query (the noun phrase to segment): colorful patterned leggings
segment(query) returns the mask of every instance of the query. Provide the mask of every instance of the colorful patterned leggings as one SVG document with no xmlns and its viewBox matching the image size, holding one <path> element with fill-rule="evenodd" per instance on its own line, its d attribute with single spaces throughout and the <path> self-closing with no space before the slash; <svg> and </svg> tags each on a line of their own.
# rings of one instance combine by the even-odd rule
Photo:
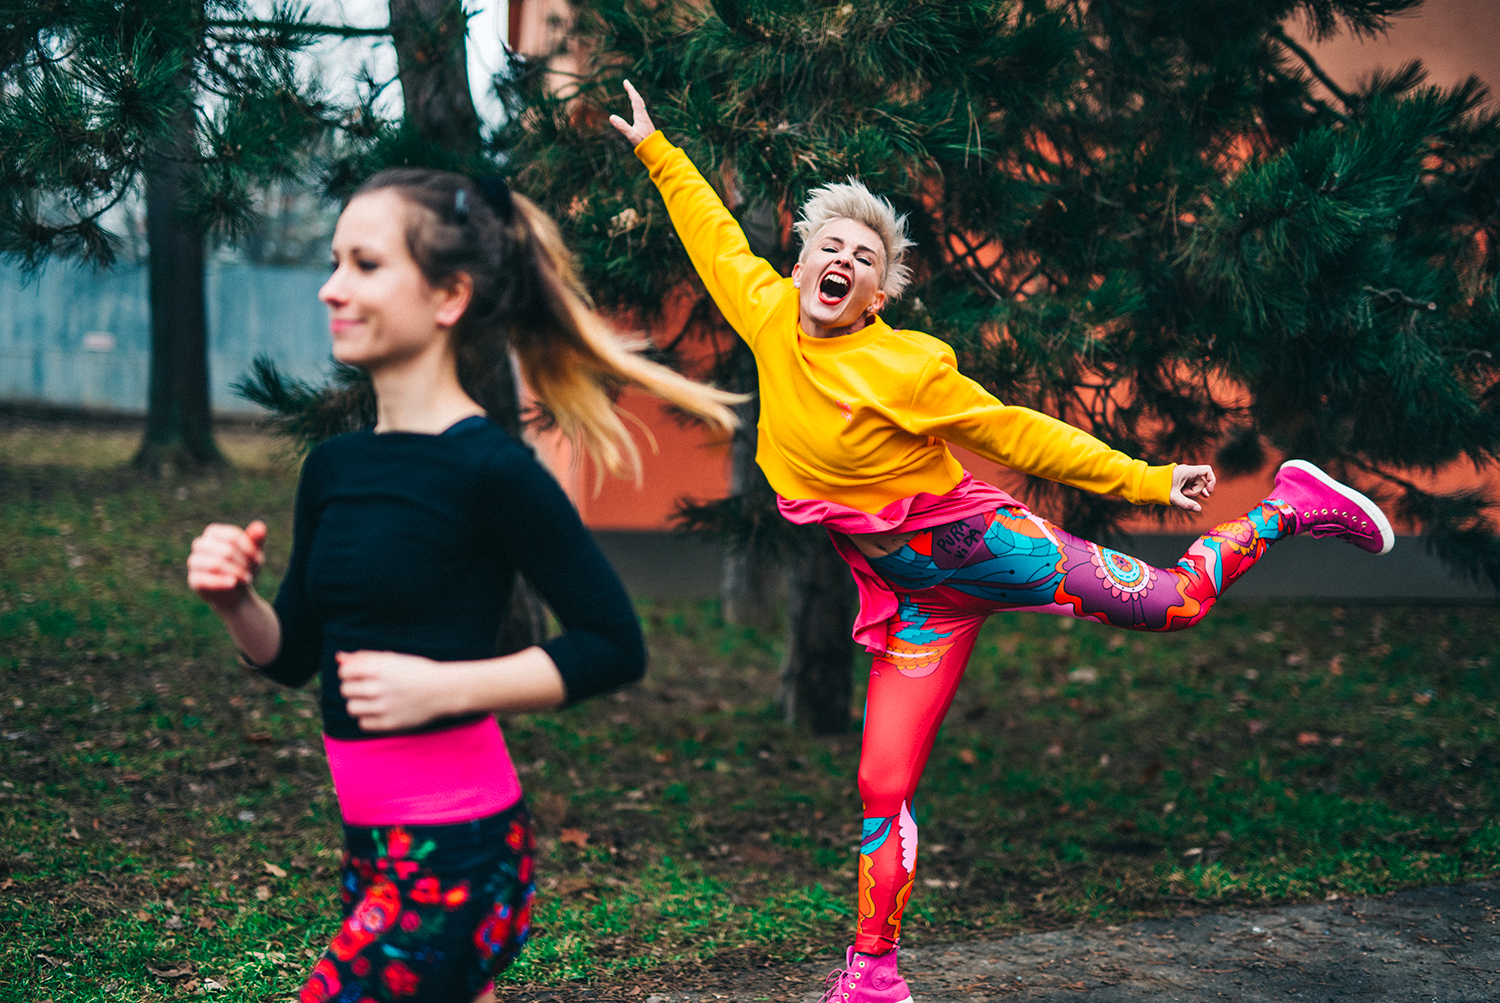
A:
<svg viewBox="0 0 1500 1003">
<path fill-rule="evenodd" d="M 342 876 L 344 923 L 298 995 L 298 1003 L 470 1003 L 514 960 L 527 940 L 533 889 L 532 872 L 535 844 L 531 822 L 523 801 L 508 809 L 470 822 L 437 825 L 345 826 L 346 852 Z"/>
<path fill-rule="evenodd" d="M 888 625 L 886 652 L 874 658 L 867 698 L 858 781 L 865 815 L 859 859 L 856 951 L 877 955 L 895 946 L 914 879 L 918 832 L 909 807 L 938 730 L 953 699 L 979 631 L 988 614 L 1017 608 L 1096 621 L 1134 630 L 1173 631 L 1194 625 L 1210 610 L 1224 590 L 1261 557 L 1268 545 L 1293 531 L 1292 509 L 1269 499 L 1239 519 L 1217 526 L 1192 544 L 1174 568 L 1161 569 L 1072 536 L 1022 508 L 1009 506 L 920 533 L 898 550 L 869 563 L 896 591 L 900 608 Z"/>
</svg>

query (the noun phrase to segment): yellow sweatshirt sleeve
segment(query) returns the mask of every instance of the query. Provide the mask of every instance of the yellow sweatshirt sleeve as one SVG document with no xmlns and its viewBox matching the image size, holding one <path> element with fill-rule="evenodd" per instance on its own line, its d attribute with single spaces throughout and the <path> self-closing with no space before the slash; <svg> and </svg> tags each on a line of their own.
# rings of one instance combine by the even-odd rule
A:
<svg viewBox="0 0 1500 1003">
<path fill-rule="evenodd" d="M 1169 504 L 1173 465 L 1152 466 L 1111 448 L 1092 435 L 1058 419 L 1026 407 L 1005 405 L 956 369 L 954 359 L 941 355 L 931 360 L 916 383 L 915 393 L 900 424 L 910 432 L 936 436 L 1021 472 L 1045 478 L 1099 494 L 1117 496 L 1135 504 Z"/>
<path fill-rule="evenodd" d="M 742 228 L 682 149 L 673 146 L 660 131 L 654 132 L 634 148 L 663 196 L 670 218 L 708 292 L 731 325 L 753 349 L 758 331 L 790 289 L 790 280 L 781 277 L 769 263 L 752 253 Z"/>
</svg>

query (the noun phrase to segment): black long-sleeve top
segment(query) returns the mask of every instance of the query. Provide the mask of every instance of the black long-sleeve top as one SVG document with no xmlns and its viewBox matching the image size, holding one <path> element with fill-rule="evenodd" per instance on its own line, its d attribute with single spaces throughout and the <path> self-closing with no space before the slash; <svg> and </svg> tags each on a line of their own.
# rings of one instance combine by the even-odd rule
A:
<svg viewBox="0 0 1500 1003">
<path fill-rule="evenodd" d="M 475 416 L 437 434 L 356 432 L 325 441 L 306 457 L 297 494 L 292 556 L 274 605 L 281 624 L 282 643 L 275 660 L 260 669 L 277 682 L 296 687 L 320 672 L 324 729 L 333 738 L 370 737 L 349 714 L 340 692 L 335 652 L 383 649 L 422 656 L 441 662 L 492 657 L 518 569 L 554 611 L 565 632 L 542 646 L 559 668 L 570 703 L 639 679 L 644 674 L 645 650 L 639 624 L 626 591 L 558 484 L 526 448 L 499 426 Z M 431 722 L 416 731 L 429 731 L 480 718 L 476 715 Z"/>
</svg>

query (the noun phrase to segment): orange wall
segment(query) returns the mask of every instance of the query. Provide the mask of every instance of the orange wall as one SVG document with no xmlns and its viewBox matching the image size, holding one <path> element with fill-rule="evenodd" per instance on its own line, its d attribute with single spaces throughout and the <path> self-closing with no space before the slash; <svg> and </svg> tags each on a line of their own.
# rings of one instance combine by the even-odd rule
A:
<svg viewBox="0 0 1500 1003">
<path fill-rule="evenodd" d="M 597 480 L 593 466 L 574 462 L 572 451 L 556 432 L 537 436 L 538 452 L 576 503 L 587 525 L 598 530 L 653 530 L 667 528 L 677 500 L 686 495 L 702 501 L 720 497 L 727 493 L 727 439 L 713 437 L 697 426 L 682 427 L 654 398 L 638 391 L 628 391 L 620 398 L 621 407 L 644 423 L 655 440 L 657 451 L 651 451 L 644 435 L 636 434 L 637 442 L 642 444 L 643 478 L 640 486 L 607 475 L 596 495 Z"/>
</svg>

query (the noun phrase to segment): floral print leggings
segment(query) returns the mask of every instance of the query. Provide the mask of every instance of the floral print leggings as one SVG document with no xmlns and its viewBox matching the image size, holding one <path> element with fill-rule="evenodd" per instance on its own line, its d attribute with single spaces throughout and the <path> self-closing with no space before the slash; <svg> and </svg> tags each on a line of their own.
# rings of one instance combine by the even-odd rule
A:
<svg viewBox="0 0 1500 1003">
<path fill-rule="evenodd" d="M 470 1003 L 517 957 L 527 938 L 534 887 L 532 873 L 535 844 L 531 821 L 522 801 L 502 812 L 469 822 L 443 825 L 345 826 L 346 851 L 342 873 L 343 925 L 300 992 L 299 1003 L 395 1003 Z"/>
<path fill-rule="evenodd" d="M 1008 506 L 919 533 L 897 551 L 869 562 L 898 595 L 898 613 L 889 621 L 886 651 L 873 660 L 867 698 L 858 781 L 864 808 L 863 836 L 859 853 L 856 952 L 881 954 L 897 944 L 903 912 L 913 887 L 918 831 L 909 806 L 938 730 L 953 699 L 983 621 L 993 612 L 1020 609 L 1093 620 L 1133 630 L 1172 631 L 1192 626 L 1208 613 L 1223 592 L 1263 555 L 1268 545 L 1294 531 L 1293 509 L 1269 498 L 1244 516 L 1216 527 L 1194 542 L 1175 566 L 1166 570 L 1075 537 L 1018 506 Z"/>
</svg>

